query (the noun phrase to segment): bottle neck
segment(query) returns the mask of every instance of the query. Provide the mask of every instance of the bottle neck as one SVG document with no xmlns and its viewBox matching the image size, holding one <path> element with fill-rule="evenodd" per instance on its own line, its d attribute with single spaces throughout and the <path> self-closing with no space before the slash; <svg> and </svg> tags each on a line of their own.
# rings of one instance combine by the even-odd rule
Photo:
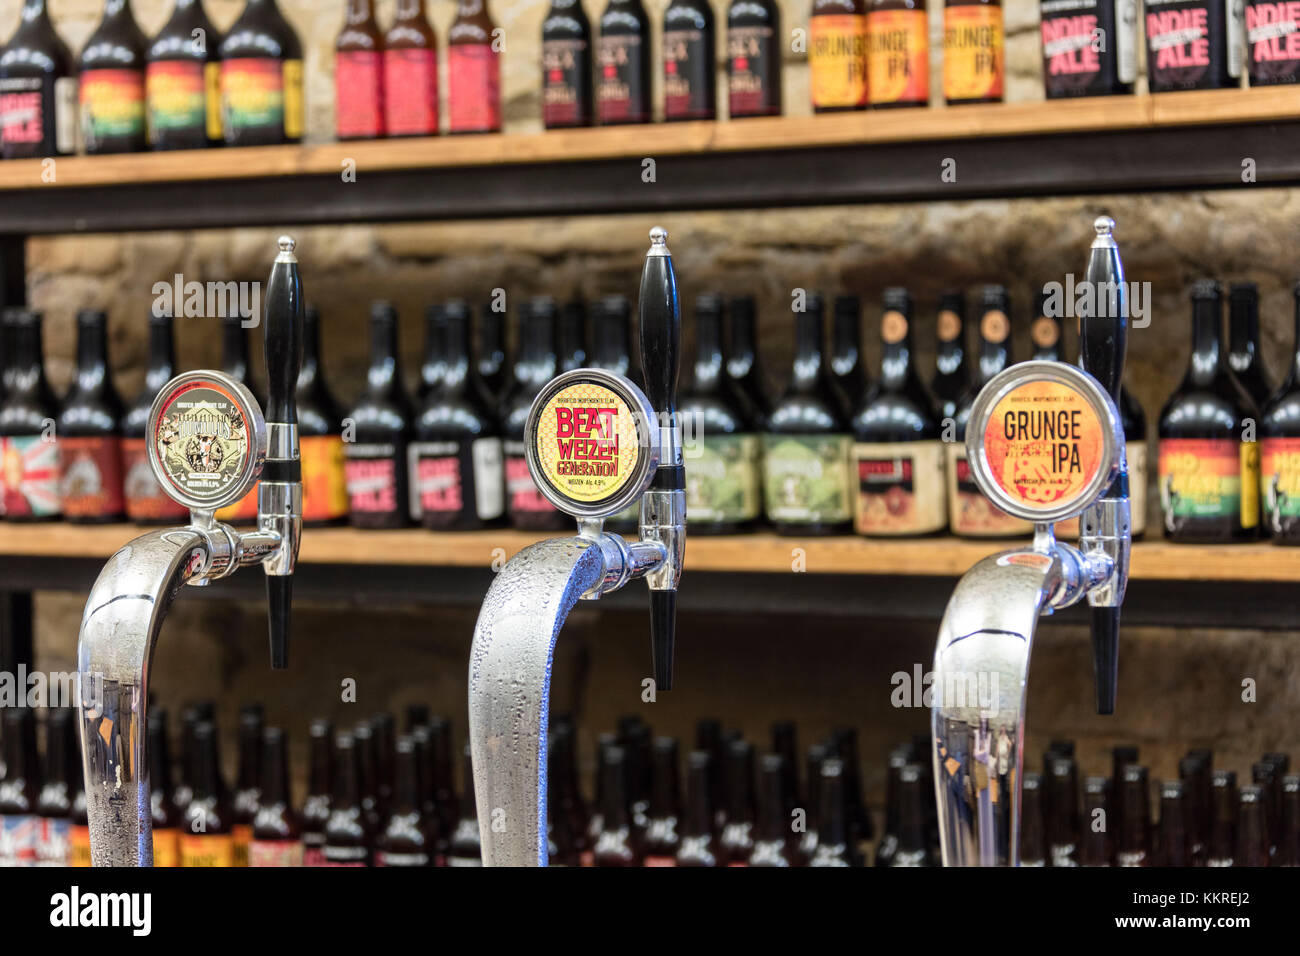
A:
<svg viewBox="0 0 1300 956">
<path fill-rule="evenodd" d="M 390 319 L 372 320 L 370 332 L 371 358 L 367 376 L 369 388 L 375 392 L 385 391 L 396 387 L 398 379 L 397 354 L 397 329 L 396 322 Z"/>
<path fill-rule="evenodd" d="M 21 15 L 23 23 L 33 23 L 39 21 L 49 22 L 49 17 L 48 8 L 45 0 L 26 0 L 23 6 Z"/>
<path fill-rule="evenodd" d="M 1293 340 L 1293 352 L 1292 377 L 1295 384 L 1300 384 L 1300 290 L 1297 290 L 1294 301 Z"/>
<path fill-rule="evenodd" d="M 78 390 L 85 392 L 100 391 L 108 381 L 106 342 L 106 330 L 102 321 L 91 324 L 80 324 L 78 331 L 76 383 Z"/>
<path fill-rule="evenodd" d="M 149 360 L 145 378 L 147 389 L 155 394 L 175 375 L 175 360 L 173 326 L 170 316 L 165 322 L 157 321 L 151 322 L 149 328 Z"/>
<path fill-rule="evenodd" d="M 1229 352 L 1233 359 L 1233 369 L 1239 373 L 1254 367 L 1258 363 L 1259 336 L 1258 303 L 1253 299 L 1246 300 L 1234 300 L 1231 307 L 1229 326 Z"/>
<path fill-rule="evenodd" d="M 796 337 L 791 390 L 797 393 L 808 393 L 816 390 L 820 385 L 822 374 L 822 350 L 821 341 L 822 315 L 820 311 L 795 313 L 795 325 Z"/>
<path fill-rule="evenodd" d="M 468 317 L 459 313 L 446 318 L 443 358 L 445 390 L 446 394 L 459 395 L 464 393 L 468 384 L 469 364 L 468 339 Z"/>
<path fill-rule="evenodd" d="M 694 374 L 694 391 L 699 394 L 716 394 L 721 390 L 725 364 L 722 340 L 721 317 L 717 312 L 697 313 L 697 344 Z"/>
<path fill-rule="evenodd" d="M 289 781 L 286 749 L 281 737 L 267 741 L 263 755 L 263 775 L 261 801 L 263 805 L 289 804 Z"/>
<path fill-rule="evenodd" d="M 1205 384 L 1213 380 L 1221 371 L 1221 313 L 1218 299 L 1197 299 L 1193 305 L 1192 328 L 1192 351 L 1189 374 L 1194 383 Z"/>
<path fill-rule="evenodd" d="M 327 735 L 321 735 L 312 737 L 309 778 L 310 782 L 310 792 L 312 796 L 329 796 L 331 792 L 331 757 L 330 742 Z"/>
<path fill-rule="evenodd" d="M 981 349 L 979 359 L 980 384 L 986 383 L 1008 365 L 1010 357 L 1009 342 L 1009 335 L 1000 342 L 995 342 L 981 337 Z"/>
<path fill-rule="evenodd" d="M 352 746 L 336 749 L 337 764 L 332 795 L 332 809 L 344 811 L 357 809 L 360 803 L 359 762 L 358 754 L 354 742 Z"/>
<path fill-rule="evenodd" d="M 956 318 L 954 312 L 955 334 L 950 340 L 939 340 L 937 344 L 936 357 L 936 364 L 940 372 L 944 374 L 951 374 L 957 371 L 963 364 L 965 358 L 964 339 L 964 328 L 960 318 Z"/>
<path fill-rule="evenodd" d="M 676 752 L 674 751 L 671 759 L 665 758 L 656 761 L 654 769 L 650 808 L 650 814 L 657 819 L 675 815 L 677 811 L 677 803 L 678 781 L 676 765 Z"/>
<path fill-rule="evenodd" d="M 899 851 L 913 853 L 926 850 L 926 819 L 921 782 L 915 778 L 902 781 L 899 797 L 898 846 Z"/>
<path fill-rule="evenodd" d="M 754 368 L 756 347 L 755 320 L 751 312 L 733 316 L 731 326 L 731 337 L 728 362 L 728 367 L 734 377 L 743 378 Z"/>
<path fill-rule="evenodd" d="M 15 326 L 10 331 L 10 343 L 12 354 L 9 364 L 13 387 L 16 391 L 35 390 L 43 382 L 44 376 L 42 357 L 42 335 L 40 322 L 31 322 Z"/>
<path fill-rule="evenodd" d="M 302 363 L 299 374 L 296 387 L 298 391 L 305 391 L 315 387 L 320 376 L 319 339 L 319 323 L 314 317 L 304 321 L 303 330 L 303 348 Z"/>
<path fill-rule="evenodd" d="M 197 750 L 194 765 L 194 778 L 191 782 L 194 801 L 218 798 L 220 791 L 220 775 L 217 750 L 215 740 L 210 736 L 200 736 L 195 741 Z"/>
<path fill-rule="evenodd" d="M 711 781 L 708 766 L 692 766 L 689 771 L 687 786 L 687 810 L 683 834 L 692 837 L 701 837 L 711 835 L 713 831 L 714 817 L 710 796 Z"/>
<path fill-rule="evenodd" d="M 853 313 L 838 312 L 834 315 L 832 333 L 832 352 L 837 364 L 846 368 L 856 365 L 860 362 L 861 321 L 858 315 Z"/>
<path fill-rule="evenodd" d="M 7 780 L 22 780 L 29 786 L 35 783 L 36 770 L 35 766 L 36 756 L 34 726 L 30 711 L 25 711 L 17 721 L 6 721 L 4 747 L 7 770 Z"/>
<path fill-rule="evenodd" d="M 554 350 L 555 324 L 552 316 L 533 316 L 525 319 L 522 337 L 523 341 L 516 369 L 517 378 L 524 384 L 538 388 L 555 376 L 556 358 Z"/>
<path fill-rule="evenodd" d="M 593 361 L 594 366 L 627 375 L 631 366 L 628 329 L 628 316 L 624 313 L 610 311 L 598 320 L 594 328 Z"/>
<path fill-rule="evenodd" d="M 906 315 L 905 319 L 908 325 L 906 332 L 897 341 L 883 341 L 881 357 L 881 387 L 887 391 L 897 391 L 903 388 L 913 375 L 913 356 L 911 328 L 911 315 Z"/>
<path fill-rule="evenodd" d="M 416 755 L 414 749 L 401 748 L 397 751 L 395 756 L 394 809 L 397 813 L 408 814 L 416 812 L 421 804 L 420 796 L 419 779 Z"/>
<path fill-rule="evenodd" d="M 823 775 L 821 781 L 821 801 L 819 819 L 819 844 L 831 847 L 845 845 L 847 841 L 847 830 L 845 816 L 845 796 L 842 776 L 837 774 L 830 776 Z"/>
<path fill-rule="evenodd" d="M 785 798 L 786 784 L 782 773 L 765 771 L 762 780 L 763 791 L 762 810 L 760 822 L 760 834 L 765 841 L 779 841 L 784 839 L 786 831 L 785 810 Z"/>
<path fill-rule="evenodd" d="M 395 16 L 397 21 L 422 20 L 427 21 L 424 0 L 398 0 L 396 7 L 396 12 Z"/>
<path fill-rule="evenodd" d="M 247 384 L 249 377 L 249 354 L 247 337 L 242 326 L 238 321 L 224 323 L 223 329 L 223 369 L 241 382 Z"/>
<path fill-rule="evenodd" d="M 260 758 L 261 754 L 261 724 L 240 730 L 240 756 L 238 778 L 238 789 L 243 790 L 255 789 L 259 786 L 261 774 Z"/>
<path fill-rule="evenodd" d="M 345 11 L 345 24 L 349 26 L 358 26 L 365 25 L 374 20 L 374 10 L 370 0 L 347 0 Z"/>
<path fill-rule="evenodd" d="M 625 779 L 627 767 L 622 761 L 607 761 L 603 769 L 602 803 L 603 825 L 605 830 L 616 830 L 628 826 L 627 788 Z"/>
</svg>

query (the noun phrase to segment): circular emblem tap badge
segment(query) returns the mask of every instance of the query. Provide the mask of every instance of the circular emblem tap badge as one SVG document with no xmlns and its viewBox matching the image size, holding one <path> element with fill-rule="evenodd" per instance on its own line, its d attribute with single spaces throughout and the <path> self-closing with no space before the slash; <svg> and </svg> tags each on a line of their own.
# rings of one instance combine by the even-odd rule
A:
<svg viewBox="0 0 1300 956">
<path fill-rule="evenodd" d="M 165 487 L 204 507 L 216 507 L 228 502 L 235 490 L 242 495 L 250 453 L 250 435 L 253 429 L 248 410 L 235 394 L 216 381 L 202 380 L 185 383 L 166 397 L 156 416 L 152 438 Z"/>
<path fill-rule="evenodd" d="M 536 459 L 541 479 L 562 497 L 585 506 L 591 506 L 615 498 L 637 476 L 641 444 L 634 407 L 613 389 L 596 382 L 577 380 L 558 389 L 543 405 L 537 418 L 535 440 Z"/>
</svg>

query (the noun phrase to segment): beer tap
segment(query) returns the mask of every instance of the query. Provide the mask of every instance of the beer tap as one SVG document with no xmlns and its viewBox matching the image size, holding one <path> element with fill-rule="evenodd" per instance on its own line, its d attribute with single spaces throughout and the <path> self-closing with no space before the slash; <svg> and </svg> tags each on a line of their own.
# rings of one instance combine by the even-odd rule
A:
<svg viewBox="0 0 1300 956">
<path fill-rule="evenodd" d="M 1127 290 L 1110 218 L 1097 218 L 1085 284 L 1078 302 L 1082 369 L 1056 362 L 1032 361 L 1012 366 L 992 378 L 975 399 L 966 434 L 967 457 L 979 489 L 1004 511 L 1035 524 L 1032 544 L 983 558 L 961 578 L 944 614 L 935 653 L 932 718 L 934 771 L 943 864 L 973 866 L 1019 865 L 1020 783 L 1029 661 L 1038 617 L 1087 599 L 1091 606 L 1097 712 L 1113 713 L 1116 693 L 1119 611 L 1128 577 L 1130 530 L 1125 443 L 1117 407 L 1127 339 Z M 1054 522 L 1081 515 L 1079 547 L 1054 540 Z"/>
<path fill-rule="evenodd" d="M 78 639 L 79 709 L 92 863 L 97 866 L 152 866 L 152 828 L 146 730 L 151 661 L 165 615 L 183 585 L 206 586 L 246 566 L 261 565 L 267 576 L 271 666 L 286 667 L 292 578 L 300 539 L 302 503 L 294 389 L 302 359 L 302 290 L 293 238 L 281 236 L 264 297 L 265 346 L 270 385 L 267 423 L 253 395 L 229 374 L 198 369 L 175 377 L 160 390 L 151 408 L 146 434 L 149 462 L 164 492 L 191 511 L 189 526 L 155 531 L 132 540 L 111 557 L 93 585 L 84 610 Z M 260 478 L 258 528 L 244 533 L 215 520 L 216 510 L 241 499 Z"/>
<path fill-rule="evenodd" d="M 682 570 L 685 539 L 684 470 L 676 402 L 680 340 L 680 309 L 667 232 L 654 228 L 641 279 L 639 314 L 645 393 L 625 377 L 602 369 L 576 369 L 553 378 L 538 394 L 527 418 L 525 445 L 530 472 L 541 493 L 560 510 L 577 518 L 577 536 L 544 540 L 524 548 L 508 562 L 488 590 L 476 625 L 469 663 L 470 738 L 475 791 L 484 865 L 545 866 L 548 861 L 546 831 L 547 732 L 551 667 L 556 638 L 577 600 L 596 600 L 637 578 L 645 578 L 650 589 L 652 662 L 655 690 L 671 690 L 675 638 L 676 592 Z M 640 535 L 632 542 L 604 530 L 603 521 L 640 500 Z"/>
</svg>

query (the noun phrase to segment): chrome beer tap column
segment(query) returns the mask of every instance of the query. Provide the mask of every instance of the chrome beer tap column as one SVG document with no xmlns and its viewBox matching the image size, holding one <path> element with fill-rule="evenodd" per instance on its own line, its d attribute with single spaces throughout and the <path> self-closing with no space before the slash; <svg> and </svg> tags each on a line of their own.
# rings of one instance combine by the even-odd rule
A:
<svg viewBox="0 0 1300 956">
<path fill-rule="evenodd" d="M 165 493 L 191 510 L 190 526 L 152 532 L 132 540 L 111 557 L 92 588 L 85 607 L 78 637 L 79 713 L 92 862 L 97 866 L 152 866 L 152 825 L 147 747 L 147 705 L 152 655 L 168 608 L 184 584 L 204 586 L 245 566 L 261 564 L 268 574 L 272 665 L 285 666 L 288 628 L 289 581 L 296 559 L 302 519 L 293 391 L 301 362 L 302 293 L 293 239 L 282 237 L 266 290 L 264 317 L 272 422 L 269 428 L 253 395 L 240 383 L 221 371 L 187 371 L 164 385 L 152 405 L 146 436 L 150 464 Z M 270 486 L 259 491 L 259 528 L 243 533 L 214 519 L 217 509 L 241 499 L 265 472 Z"/>
<path fill-rule="evenodd" d="M 1112 219 L 1097 218 L 1084 295 L 1079 299 L 1083 370 L 1057 362 L 1026 361 L 996 375 L 976 398 L 967 429 L 967 456 L 980 490 L 1005 511 L 1036 524 L 1032 545 L 983 558 L 960 580 L 945 612 L 935 652 L 932 719 L 935 782 L 943 862 L 951 866 L 1018 865 L 1019 859 L 1020 782 L 1029 660 L 1038 617 L 1088 598 L 1093 607 L 1093 638 L 1098 711 L 1114 712 L 1119 610 L 1127 580 L 1130 533 L 1124 439 L 1116 404 L 1125 355 L 1127 303 Z M 1053 522 L 1082 514 L 1082 530 L 1078 548 L 1054 540 Z"/>
<path fill-rule="evenodd" d="M 487 594 L 476 625 L 469 665 L 469 710 L 473 772 L 484 865 L 544 867 L 548 863 L 546 834 L 547 740 L 550 675 L 555 640 L 577 600 L 595 600 L 639 577 L 650 586 L 653 669 L 657 690 L 671 688 L 676 588 L 681 575 L 685 528 L 684 485 L 680 430 L 675 411 L 681 313 L 666 231 L 653 229 L 639 290 L 642 358 L 649 397 L 624 377 L 604 370 L 577 369 L 556 377 L 538 393 L 524 429 L 529 469 L 539 489 L 556 507 L 577 518 L 577 536 L 540 541 L 521 550 L 498 575 Z M 604 530 L 603 521 L 641 500 L 640 537 L 632 542 Z"/>
</svg>

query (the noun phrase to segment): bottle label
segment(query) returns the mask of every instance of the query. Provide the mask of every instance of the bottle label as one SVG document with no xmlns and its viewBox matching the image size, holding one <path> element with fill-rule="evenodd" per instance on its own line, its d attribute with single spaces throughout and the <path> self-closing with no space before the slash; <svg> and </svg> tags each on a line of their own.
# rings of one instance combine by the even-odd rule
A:
<svg viewBox="0 0 1300 956">
<path fill-rule="evenodd" d="M 328 867 L 344 866 L 359 867 L 365 866 L 367 852 L 364 847 L 342 847 L 326 844 L 323 850 L 324 861 L 322 865 Z"/>
<path fill-rule="evenodd" d="M 1147 502 L 1148 465 L 1148 447 L 1145 440 L 1127 444 L 1126 450 L 1130 495 L 1131 533 L 1135 536 L 1144 533 Z"/>
<path fill-rule="evenodd" d="M 40 828 L 40 818 L 26 814 L 0 814 L 0 867 L 32 866 L 36 864 L 37 845 Z"/>
<path fill-rule="evenodd" d="M 675 857 L 671 856 L 655 856 L 647 855 L 644 859 L 642 865 L 646 867 L 675 867 L 678 865 Z"/>
<path fill-rule="evenodd" d="M 868 535 L 912 535 L 933 533 L 945 527 L 947 520 L 944 442 L 934 441 L 888 443 L 857 443 L 852 447 L 858 486 L 855 514 L 855 531 Z"/>
<path fill-rule="evenodd" d="M 867 51 L 868 47 L 867 17 L 860 14 L 813 15 L 809 22 L 809 67 L 811 75 L 812 103 L 815 108 L 858 107 L 868 103 Z"/>
<path fill-rule="evenodd" d="M 156 142 L 160 131 L 178 130 L 207 132 L 208 114 L 206 64 L 190 60 L 161 60 L 148 63 L 146 70 L 146 95 L 149 142 Z"/>
<path fill-rule="evenodd" d="M 1258 525 L 1259 473 L 1259 444 L 1255 442 L 1240 442 L 1234 439 L 1162 439 L 1159 444 L 1159 485 L 1166 526 L 1170 531 L 1177 531 L 1180 519 L 1213 518 L 1239 518 L 1242 527 L 1249 528 Z"/>
<path fill-rule="evenodd" d="M 345 452 L 341 435 L 300 437 L 300 453 L 303 488 L 303 519 L 309 522 L 326 521 L 346 517 L 348 510 L 348 495 L 345 471 Z"/>
<path fill-rule="evenodd" d="M 640 35 L 600 36 L 597 47 L 597 71 L 596 96 L 598 117 L 600 124 L 648 122 L 650 118 L 649 91 L 643 87 L 642 59 L 646 55 Z"/>
<path fill-rule="evenodd" d="M 449 856 L 447 862 L 448 867 L 482 867 L 482 858 L 454 856 Z"/>
<path fill-rule="evenodd" d="M 1104 15 L 1114 9 L 1112 0 L 1069 0 L 1065 3 L 1047 0 L 1042 4 L 1041 33 L 1046 93 L 1048 98 L 1106 93 L 1115 52 L 1113 18 Z"/>
<path fill-rule="evenodd" d="M 439 130 L 438 97 L 438 73 L 437 52 L 433 49 L 389 49 L 383 53 L 384 75 L 384 107 L 387 133 L 391 136 L 422 135 L 436 135 Z"/>
<path fill-rule="evenodd" d="M 303 844 L 298 840 L 265 840 L 253 839 L 248 848 L 248 866 L 253 867 L 300 867 L 306 865 Z"/>
<path fill-rule="evenodd" d="M 1147 45 L 1147 66 L 1150 89 L 1154 92 L 1185 89 L 1214 88 L 1222 85 L 1222 75 L 1226 72 L 1223 61 L 1226 50 L 1225 0 L 1145 0 Z"/>
<path fill-rule="evenodd" d="M 410 481 L 410 504 L 412 517 L 436 528 L 453 528 L 465 523 L 493 520 L 504 513 L 502 446 L 499 438 L 483 438 L 469 442 L 441 441 L 413 443 L 408 450 Z"/>
<path fill-rule="evenodd" d="M 81 72 L 79 94 L 84 139 L 88 150 L 93 150 L 105 139 L 112 137 L 145 137 L 145 96 L 143 71 L 127 69 L 92 69 Z"/>
<path fill-rule="evenodd" d="M 308 845 L 307 841 L 307 837 L 304 837 L 302 866 L 306 867 L 318 867 L 326 865 L 324 853 L 324 844 L 320 843 L 316 845 Z"/>
<path fill-rule="evenodd" d="M 399 449 L 393 443 L 373 443 L 369 444 L 345 443 L 345 469 L 349 508 L 352 513 L 369 514 L 388 514 L 398 511 L 405 504 L 399 500 L 398 471 Z"/>
<path fill-rule="evenodd" d="M 156 868 L 181 866 L 180 845 L 181 831 L 177 828 L 165 828 L 152 830 L 153 864 Z"/>
<path fill-rule="evenodd" d="M 231 828 L 231 835 L 234 859 L 234 866 L 243 867 L 248 867 L 248 854 L 249 846 L 252 841 L 252 827 L 248 824 L 234 824 Z"/>
<path fill-rule="evenodd" d="M 501 128 L 500 69 L 499 54 L 488 44 L 456 44 L 448 47 L 449 126 L 450 132 L 497 132 Z"/>
<path fill-rule="evenodd" d="M 243 130 L 273 128 L 287 131 L 285 76 L 289 62 L 271 58 L 235 58 L 221 61 L 221 123 L 227 142 L 235 143 L 239 133 Z"/>
<path fill-rule="evenodd" d="M 282 83 L 284 94 L 284 130 L 286 137 L 292 140 L 300 140 L 303 134 L 304 120 L 303 67 L 302 60 L 285 60 L 282 66 Z"/>
<path fill-rule="evenodd" d="M 842 523 L 851 520 L 853 497 L 849 458 L 851 439 L 845 435 L 767 435 L 764 439 L 764 496 L 767 515 L 773 521 L 785 523 Z"/>
<path fill-rule="evenodd" d="M 0 79 L 0 141 L 4 158 L 31 158 L 70 152 L 75 148 L 77 81 L 75 77 L 52 78 L 47 77 L 9 77 Z"/>
<path fill-rule="evenodd" d="M 694 456 L 689 458 L 686 473 L 686 494 L 688 522 L 737 523 L 749 521 L 758 517 L 761 504 L 761 439 L 755 435 L 706 436 L 692 449 Z"/>
<path fill-rule="evenodd" d="M 402 853 L 377 850 L 375 854 L 375 867 L 426 867 L 430 865 L 430 856 L 425 853 Z"/>
<path fill-rule="evenodd" d="M 346 51 L 336 53 L 335 72 L 336 116 L 336 130 L 339 138 L 374 138 L 383 135 L 383 65 L 381 52 L 376 51 Z"/>
<path fill-rule="evenodd" d="M 713 78 L 714 68 L 711 36 L 699 30 L 672 30 L 663 35 L 664 83 L 664 114 L 667 119 L 705 119 L 713 117 L 716 111 L 713 95 Z"/>
<path fill-rule="evenodd" d="M 1282 437 L 1261 439 L 1261 486 L 1268 529 L 1274 534 L 1291 538 L 1300 532 L 1300 438 Z"/>
<path fill-rule="evenodd" d="M 121 456 L 126 514 L 132 521 L 162 522 L 174 519 L 183 520 L 188 517 L 188 509 L 167 496 L 155 478 L 147 456 L 146 441 L 141 438 L 123 438 L 121 442 Z"/>
<path fill-rule="evenodd" d="M 538 490 L 529 470 L 522 442 L 506 441 L 504 445 L 504 454 L 505 488 L 507 511 L 512 517 L 518 514 L 524 515 L 553 514 L 558 511 Z"/>
<path fill-rule="evenodd" d="M 0 438 L 0 487 L 3 491 L 3 513 L 11 517 L 50 517 L 60 514 L 59 481 L 59 443 L 42 435 Z"/>
<path fill-rule="evenodd" d="M 68 865 L 74 867 L 92 867 L 89 827 L 86 825 L 72 824 L 69 830 L 69 858 Z"/>
<path fill-rule="evenodd" d="M 232 867 L 236 865 L 234 838 L 230 835 L 198 834 L 182 831 L 178 837 L 181 867 Z"/>
<path fill-rule="evenodd" d="M 542 92 L 543 123 L 547 127 L 567 127 L 588 125 L 592 120 L 588 113 L 591 94 L 591 81 L 588 43 L 581 38 L 544 40 L 542 52 L 543 81 Z"/>
<path fill-rule="evenodd" d="M 867 17 L 869 46 L 868 61 L 868 89 L 872 105 L 901 104 L 926 105 L 929 97 L 929 60 L 928 21 L 925 9 L 913 10 L 872 10 Z"/>
<path fill-rule="evenodd" d="M 68 818 L 41 818 L 35 853 L 35 866 L 70 866 L 70 838 L 71 824 Z"/>
<path fill-rule="evenodd" d="M 1295 0 L 1282 0 L 1278 2 L 1263 2 L 1259 0 L 1248 0 L 1245 11 L 1245 22 L 1250 53 L 1250 82 L 1252 86 L 1300 82 L 1300 3 Z"/>
<path fill-rule="evenodd" d="M 964 441 L 947 442 L 949 501 L 949 525 L 954 534 L 971 537 L 1012 537 L 1029 533 L 1032 529 L 1031 523 L 1011 515 L 994 505 L 980 490 L 976 484 L 967 460 Z"/>
<path fill-rule="evenodd" d="M 943 64 L 944 94 L 948 101 L 999 99 L 1003 96 L 1004 72 L 1004 38 L 1003 13 L 1000 6 L 977 4 L 960 6 L 947 6 L 944 11 L 944 41 Z"/>
<path fill-rule="evenodd" d="M 779 81 L 780 71 L 773 69 L 775 56 L 779 66 L 779 51 L 774 49 L 772 28 L 767 26 L 733 27 L 727 33 L 727 52 L 729 67 L 729 112 L 732 117 L 774 114 L 779 111 L 780 96 Z M 774 81 L 778 88 L 770 88 Z"/>
<path fill-rule="evenodd" d="M 61 492 L 63 514 L 70 518 L 108 517 L 121 514 L 124 508 L 121 455 L 121 440 L 113 436 L 65 437 L 60 440 Z"/>
</svg>

